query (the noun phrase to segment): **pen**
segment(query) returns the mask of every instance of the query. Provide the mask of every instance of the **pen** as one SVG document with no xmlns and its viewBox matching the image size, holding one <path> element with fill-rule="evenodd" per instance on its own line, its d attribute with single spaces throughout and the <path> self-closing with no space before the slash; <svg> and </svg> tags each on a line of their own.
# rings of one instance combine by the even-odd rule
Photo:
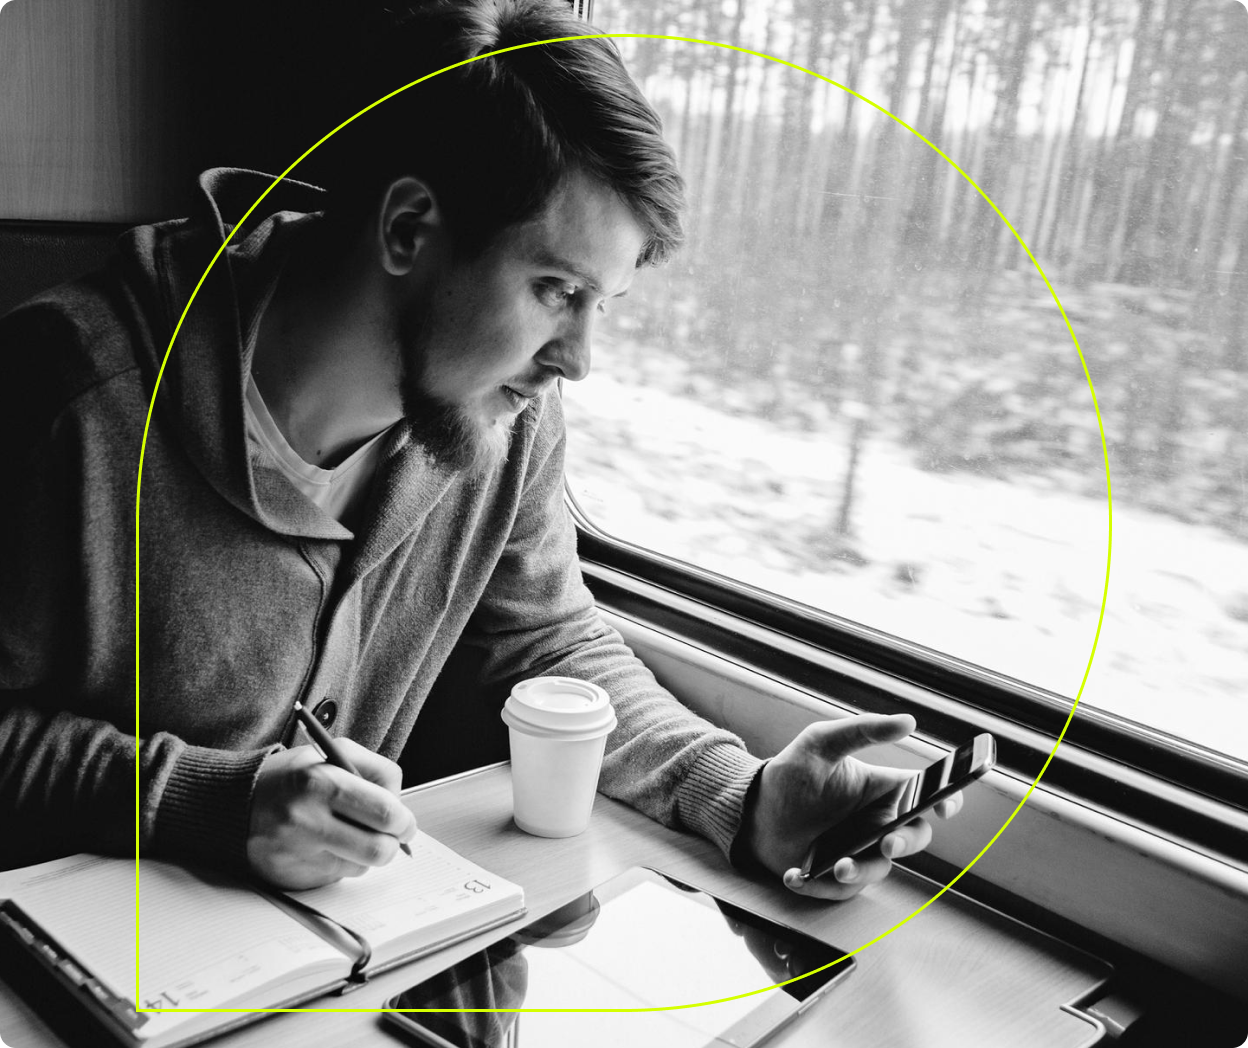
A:
<svg viewBox="0 0 1248 1048">
<path fill-rule="evenodd" d="M 358 777 L 363 777 L 320 723 L 303 705 L 300 701 L 295 701 L 294 706 L 295 713 L 315 745 L 321 752 L 328 763 Z M 400 841 L 400 849 L 411 858 L 412 853 L 408 844 Z"/>
</svg>

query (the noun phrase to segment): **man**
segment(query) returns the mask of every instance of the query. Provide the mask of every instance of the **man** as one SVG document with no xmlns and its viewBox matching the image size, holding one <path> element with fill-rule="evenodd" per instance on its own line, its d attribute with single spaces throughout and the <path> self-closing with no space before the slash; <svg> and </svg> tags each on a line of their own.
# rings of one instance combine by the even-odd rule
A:
<svg viewBox="0 0 1248 1048">
<path fill-rule="evenodd" d="M 931 830 L 920 820 L 886 839 L 877 857 L 839 863 L 834 878 L 803 885 L 793 873 L 813 836 L 864 804 L 887 818 L 905 774 L 852 760 L 854 749 L 906 736 L 912 719 L 868 717 L 814 726 L 766 765 L 667 695 L 597 615 L 581 579 L 562 491 L 564 439 L 557 383 L 585 378 L 597 312 L 627 290 L 638 265 L 661 262 L 678 246 L 682 184 L 656 118 L 606 41 L 569 41 L 513 51 L 448 72 L 381 105 L 342 132 L 326 172 L 329 194 L 292 181 L 276 187 L 244 227 L 231 229 L 271 181 L 245 172 L 209 172 L 191 219 L 130 231 L 109 270 L 35 299 L 0 323 L 4 380 L 0 413 L 16 499 L 2 526 L 6 558 L 0 570 L 0 860 L 15 866 L 70 851 L 125 852 L 133 847 L 136 779 L 140 843 L 147 854 L 251 873 L 288 888 L 324 883 L 387 862 L 416 829 L 398 794 L 398 757 L 452 648 L 475 652 L 483 682 L 558 673 L 597 681 L 611 694 L 620 722 L 610 739 L 600 788 L 666 823 L 704 834 L 740 863 L 760 863 L 798 890 L 840 899 L 887 874 L 889 858 L 925 847 Z M 558 5 L 536 0 L 425 3 L 395 25 L 349 76 L 372 99 L 423 74 L 486 52 L 584 32 Z M 341 738 L 362 779 L 329 766 L 298 738 L 291 706 L 299 699 Z M 134 497 L 139 446 L 143 446 L 136 639 Z M 136 642 L 140 689 L 138 742 L 132 722 Z"/>
</svg>

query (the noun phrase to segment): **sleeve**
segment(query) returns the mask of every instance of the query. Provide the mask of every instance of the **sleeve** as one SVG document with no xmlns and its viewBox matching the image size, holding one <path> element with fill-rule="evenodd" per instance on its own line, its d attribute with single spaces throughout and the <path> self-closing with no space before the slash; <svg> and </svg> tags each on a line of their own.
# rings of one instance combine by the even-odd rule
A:
<svg viewBox="0 0 1248 1048">
<path fill-rule="evenodd" d="M 599 788 L 603 793 L 623 801 L 668 826 L 687 829 L 707 837 L 728 855 L 740 824 L 746 793 L 762 765 L 736 736 L 700 718 L 659 685 L 653 675 L 599 615 L 580 573 L 574 525 L 564 499 L 564 425 L 556 395 L 547 399 L 534 441 L 524 492 L 503 554 L 469 625 L 467 641 L 480 649 L 485 680 L 542 675 L 566 675 L 595 682 L 609 693 L 619 721 L 608 742 Z"/>
<path fill-rule="evenodd" d="M 133 580 L 119 588 L 129 595 L 129 616 L 122 616 L 117 601 L 102 601 L 96 585 L 87 585 L 83 544 L 100 531 L 107 516 L 87 498 L 80 427 L 73 425 L 73 405 L 93 377 L 68 374 L 80 340 L 74 324 L 54 309 L 41 307 L 17 310 L 0 321 L 0 441 L 6 452 L 8 497 L 0 517 L 0 794 L 0 868 L 26 865 L 72 852 L 133 853 L 137 840 L 143 851 L 243 869 L 251 787 L 266 752 L 228 753 L 188 745 L 170 734 L 157 732 L 139 742 L 123 726 L 134 723 L 133 676 L 128 690 L 98 666 L 102 648 L 133 666 Z"/>
<path fill-rule="evenodd" d="M 136 839 L 142 852 L 244 872 L 247 868 L 245 847 L 251 790 L 266 750 L 234 753 L 189 746 L 164 732 L 140 741 L 104 721 L 50 708 L 56 703 L 36 692 L 5 691 L 0 696 L 0 815 L 5 829 L 0 841 L 0 868 L 28 865 L 68 853 L 134 854 Z M 171 812 L 176 809 L 181 817 L 175 827 Z"/>
</svg>

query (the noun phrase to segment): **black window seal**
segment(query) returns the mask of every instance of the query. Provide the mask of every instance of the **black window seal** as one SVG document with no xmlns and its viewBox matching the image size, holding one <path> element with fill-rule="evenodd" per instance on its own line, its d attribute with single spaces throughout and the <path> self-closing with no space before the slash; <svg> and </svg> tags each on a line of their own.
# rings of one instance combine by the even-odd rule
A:
<svg viewBox="0 0 1248 1048">
<path fill-rule="evenodd" d="M 1069 699 L 846 619 L 798 603 L 608 535 L 590 523 L 569 492 L 568 501 L 577 525 L 580 560 L 590 590 L 603 607 L 623 613 L 813 694 L 862 711 L 914 714 L 923 734 L 952 745 L 981 730 L 992 730 L 998 739 L 1001 767 L 1025 778 L 1035 778 L 1069 715 Z M 1056 758 L 1044 773 L 1043 786 L 1243 868 L 1248 868 L 1248 765 L 1236 759 L 1081 703 Z M 946 700 L 926 706 L 912 698 L 912 690 L 893 691 L 830 671 L 827 664 L 728 629 L 698 608 L 709 609 L 830 656 L 847 660 Z M 1154 777 L 1177 787 L 1163 796 L 1146 788 Z M 1141 774 L 1107 774 L 1106 762 Z M 1037 735 L 1051 742 L 1047 747 L 1036 744 Z"/>
</svg>

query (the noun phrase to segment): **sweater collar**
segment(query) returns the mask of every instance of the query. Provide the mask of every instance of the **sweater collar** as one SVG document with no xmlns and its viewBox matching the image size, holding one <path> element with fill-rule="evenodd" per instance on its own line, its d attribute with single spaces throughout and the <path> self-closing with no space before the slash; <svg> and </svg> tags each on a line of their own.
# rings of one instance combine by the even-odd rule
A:
<svg viewBox="0 0 1248 1048">
<path fill-rule="evenodd" d="M 169 351 L 156 397 L 156 411 L 177 428 L 185 452 L 219 495 L 269 529 L 291 537 L 342 541 L 354 535 L 269 471 L 252 472 L 245 435 L 244 400 L 251 361 L 246 336 L 293 243 L 324 206 L 324 192 L 312 186 L 251 171 L 218 168 L 201 175 L 196 206 L 190 219 L 132 230 L 124 243 L 159 297 L 169 327 L 166 335 L 154 334 L 147 347 L 155 373 Z M 436 466 L 402 426 L 398 426 L 388 440 L 373 488 L 353 566 L 353 575 L 366 574 L 417 527 L 457 481 L 456 475 Z M 243 215 L 263 196 L 259 206 L 242 222 Z M 170 349 L 169 337 L 182 319 Z"/>
<path fill-rule="evenodd" d="M 344 539 L 352 534 L 295 492 L 256 482 L 249 463 L 244 420 L 245 383 L 251 364 L 244 334 L 270 280 L 274 279 L 292 239 L 323 205 L 323 192 L 309 185 L 249 171 L 216 168 L 201 175 L 190 218 L 132 230 L 121 241 L 122 256 L 159 304 L 166 325 L 154 327 L 145 347 L 153 373 L 159 376 L 153 412 L 177 431 L 182 449 L 210 485 L 232 505 L 278 533 L 309 538 Z M 243 216 L 259 200 L 259 204 L 243 223 Z"/>
</svg>

